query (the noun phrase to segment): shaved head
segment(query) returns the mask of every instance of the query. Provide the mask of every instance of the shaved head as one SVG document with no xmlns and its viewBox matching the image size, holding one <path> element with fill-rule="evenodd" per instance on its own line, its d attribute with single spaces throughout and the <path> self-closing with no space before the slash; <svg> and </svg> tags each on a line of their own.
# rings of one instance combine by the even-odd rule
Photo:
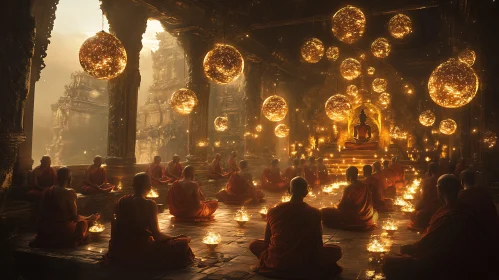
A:
<svg viewBox="0 0 499 280">
<path fill-rule="evenodd" d="M 455 176 L 451 174 L 447 174 L 440 176 L 437 182 L 438 194 L 439 198 L 442 200 L 447 202 L 452 201 L 456 201 L 458 197 L 458 194 L 461 189 L 461 183 L 459 179 Z"/>
<path fill-rule="evenodd" d="M 184 178 L 186 178 L 193 179 L 194 175 L 194 167 L 190 165 L 189 165 L 184 168 L 183 173 Z"/>
<path fill-rule="evenodd" d="M 346 172 L 346 176 L 348 181 L 352 181 L 357 180 L 358 176 L 358 170 L 355 166 L 351 166 L 347 168 Z"/>
<path fill-rule="evenodd" d="M 364 165 L 363 168 L 363 173 L 364 177 L 367 177 L 372 175 L 372 167 L 369 165 Z"/>
<path fill-rule="evenodd" d="M 44 157 L 43 155 L 40 161 L 40 164 L 44 166 L 50 166 L 51 164 L 51 160 L 50 156 L 46 155 Z"/>
<path fill-rule="evenodd" d="M 58 185 L 61 186 L 66 186 L 66 184 L 69 188 L 71 181 L 71 172 L 69 168 L 67 167 L 62 167 L 57 170 L 57 177 Z"/>
<path fill-rule="evenodd" d="M 373 163 L 373 168 L 375 172 L 380 172 L 381 170 L 381 163 L 377 161 Z"/>
<path fill-rule="evenodd" d="M 308 184 L 307 180 L 302 177 L 297 177 L 293 178 L 290 183 L 290 194 L 294 197 L 302 199 L 308 194 Z"/>
<path fill-rule="evenodd" d="M 144 172 L 140 172 L 135 175 L 133 179 L 133 188 L 136 194 L 139 195 L 143 195 L 147 194 L 150 190 L 151 188 L 151 184 L 150 177 Z"/>
</svg>

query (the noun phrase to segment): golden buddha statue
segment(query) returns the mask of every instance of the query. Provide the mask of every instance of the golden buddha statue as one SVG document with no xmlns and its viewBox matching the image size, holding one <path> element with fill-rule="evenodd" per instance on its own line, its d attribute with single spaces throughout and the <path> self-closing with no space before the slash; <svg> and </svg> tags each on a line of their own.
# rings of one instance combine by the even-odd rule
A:
<svg viewBox="0 0 499 280">
<path fill-rule="evenodd" d="M 370 141 L 372 136 L 371 127 L 366 123 L 367 119 L 367 115 L 365 113 L 362 109 L 359 116 L 360 123 L 354 126 L 354 134 L 353 139 L 354 137 L 355 142 L 345 142 L 345 148 L 353 150 L 376 150 L 378 147 L 378 142 L 374 141 Z"/>
</svg>

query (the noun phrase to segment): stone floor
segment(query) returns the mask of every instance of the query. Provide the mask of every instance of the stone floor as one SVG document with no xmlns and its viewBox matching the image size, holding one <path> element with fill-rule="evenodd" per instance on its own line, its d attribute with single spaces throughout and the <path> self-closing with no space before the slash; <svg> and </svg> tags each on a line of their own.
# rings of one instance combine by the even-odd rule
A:
<svg viewBox="0 0 499 280">
<path fill-rule="evenodd" d="M 99 240 L 95 240 L 89 245 L 75 249 L 65 250 L 50 250 L 30 249 L 27 244 L 34 234 L 24 234 L 16 253 L 19 262 L 31 265 L 30 271 L 21 271 L 24 279 L 67 279 L 71 274 L 73 279 L 196 279 L 266 279 L 251 271 L 259 262 L 251 253 L 248 248 L 249 243 L 254 239 L 263 237 L 265 222 L 258 213 L 262 206 L 269 207 L 279 202 L 283 194 L 267 193 L 266 202 L 260 205 L 253 205 L 247 206 L 247 210 L 250 215 L 250 221 L 241 228 L 233 219 L 233 215 L 240 207 L 221 204 L 215 215 L 215 220 L 199 224 L 172 222 L 167 209 L 159 215 L 161 230 L 171 235 L 184 234 L 192 238 L 191 246 L 196 256 L 196 263 L 192 266 L 178 271 L 159 271 L 139 272 L 128 269 L 113 269 L 102 267 L 102 254 L 106 252 L 110 231 L 109 222 L 105 222 L 106 229 Z M 325 243 L 338 244 L 343 248 L 343 257 L 338 263 L 344 268 L 344 272 L 336 279 L 364 279 L 365 270 L 380 269 L 369 264 L 369 255 L 366 249 L 371 234 L 382 234 L 381 229 L 366 233 L 351 232 L 324 228 L 323 239 Z M 391 252 L 399 252 L 399 245 L 413 242 L 419 239 L 418 233 L 409 232 L 406 228 L 408 220 L 402 213 L 392 213 L 391 217 L 398 221 L 399 230 L 394 234 Z M 306 202 L 319 208 L 336 204 L 339 200 L 341 194 L 331 194 L 321 193 L 316 191 L 314 196 L 307 196 Z M 213 251 L 209 251 L 202 242 L 203 237 L 208 231 L 219 232 L 222 237 L 222 243 Z M 207 185 L 203 190 L 208 199 L 214 197 L 215 192 L 219 190 L 219 186 Z M 387 214 L 381 214 L 379 224 L 390 216 Z M 65 272 L 59 271 L 55 273 L 56 269 L 62 267 Z"/>
</svg>

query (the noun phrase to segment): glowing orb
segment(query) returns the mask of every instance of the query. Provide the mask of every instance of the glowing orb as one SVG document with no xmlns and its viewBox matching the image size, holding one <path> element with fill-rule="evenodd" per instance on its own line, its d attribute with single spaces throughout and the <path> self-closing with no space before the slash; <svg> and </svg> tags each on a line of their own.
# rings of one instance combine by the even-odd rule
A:
<svg viewBox="0 0 499 280">
<path fill-rule="evenodd" d="M 478 90 L 479 80 L 473 69 L 465 63 L 451 59 L 439 65 L 432 73 L 429 79 L 428 84 L 429 94 L 433 101 L 439 105 L 446 108 L 457 108 L 468 104 L 475 96 Z"/>
<path fill-rule="evenodd" d="M 264 115 L 267 119 L 271 121 L 276 122 L 283 120 L 285 118 L 288 111 L 288 106 L 286 102 L 282 97 L 275 95 L 268 97 L 264 102 L 262 106 L 262 111 Z"/>
<path fill-rule="evenodd" d="M 352 107 L 348 99 L 345 95 L 339 94 L 335 94 L 329 98 L 325 104 L 325 110 L 328 117 L 333 120 L 338 121 L 342 121 L 347 119 L 351 112 Z"/>
<path fill-rule="evenodd" d="M 387 82 L 385 79 L 381 78 L 375 78 L 372 83 L 372 87 L 373 91 L 378 92 L 376 93 L 381 93 L 386 91 L 387 87 Z"/>
<path fill-rule="evenodd" d="M 402 86 L 402 88 L 403 92 L 407 95 L 413 95 L 415 93 L 415 89 L 413 85 L 410 83 L 404 83 Z"/>
<path fill-rule="evenodd" d="M 434 113 L 430 110 L 426 110 L 421 113 L 419 117 L 419 121 L 423 126 L 427 126 L 428 127 L 433 125 L 436 119 L 436 117 Z"/>
<path fill-rule="evenodd" d="M 103 79 L 107 80 L 115 78 L 123 72 L 127 64 L 127 56 L 126 51 L 120 40 L 106 32 L 103 31 L 96 33 L 96 35 L 85 40 L 79 51 L 79 58 L 80 64 L 85 72 L 98 79 Z"/>
<path fill-rule="evenodd" d="M 312 38 L 306 41 L 305 41 L 301 48 L 301 55 L 304 60 L 309 63 L 315 63 L 319 62 L 322 58 L 324 54 L 324 47 L 323 42 L 316 38 Z"/>
<path fill-rule="evenodd" d="M 222 132 L 227 130 L 229 126 L 229 121 L 227 117 L 223 116 L 220 116 L 215 118 L 214 123 L 215 130 L 220 131 Z"/>
<path fill-rule="evenodd" d="M 375 74 L 375 68 L 373 67 L 368 67 L 367 72 L 367 74 L 371 76 Z"/>
<path fill-rule="evenodd" d="M 364 13 L 359 9 L 355 7 L 351 6 L 347 6 L 337 11 L 333 16 L 332 21 L 332 31 L 335 37 L 341 41 L 345 43 L 350 44 L 354 43 L 360 39 L 363 35 L 365 30 L 366 23 L 366 19 Z"/>
<path fill-rule="evenodd" d="M 203 64 L 203 68 L 206 76 L 212 81 L 218 84 L 227 84 L 233 81 L 238 78 L 244 69 L 244 60 L 241 54 L 237 49 L 232 46 L 224 44 L 216 44 L 214 48 L 207 53 L 204 59 Z"/>
<path fill-rule="evenodd" d="M 326 52 L 326 56 L 328 60 L 336 61 L 339 57 L 339 48 L 334 46 L 332 46 L 328 48 Z"/>
<path fill-rule="evenodd" d="M 346 94 L 351 97 L 353 98 L 357 98 L 358 97 L 358 93 L 359 91 L 357 86 L 355 85 L 351 85 L 347 86 L 346 90 Z"/>
<path fill-rule="evenodd" d="M 476 57 L 476 55 L 474 51 L 470 49 L 466 49 L 459 54 L 458 59 L 459 61 L 464 63 L 471 67 L 475 63 Z"/>
<path fill-rule="evenodd" d="M 497 141 L 497 137 L 496 133 L 495 133 L 491 131 L 486 131 L 488 132 L 485 132 L 483 141 L 487 148 L 491 149 L 495 146 Z"/>
<path fill-rule="evenodd" d="M 391 98 L 390 94 L 385 92 L 385 93 L 380 94 L 378 100 L 381 105 L 386 108 L 390 103 L 391 102 Z"/>
<path fill-rule="evenodd" d="M 290 129 L 287 125 L 283 124 L 280 124 L 275 127 L 274 132 L 277 137 L 282 138 L 287 137 L 289 134 Z"/>
<path fill-rule="evenodd" d="M 380 37 L 375 40 L 371 45 L 371 51 L 375 57 L 382 58 L 384 58 L 388 56 L 390 52 L 391 48 L 391 47 L 387 39 Z"/>
<path fill-rule="evenodd" d="M 457 128 L 457 125 L 455 121 L 451 119 L 445 119 L 440 122 L 439 129 L 441 133 L 448 135 L 454 134 Z"/>
<path fill-rule="evenodd" d="M 191 113 L 194 108 L 197 104 L 198 100 L 196 94 L 191 90 L 185 88 L 181 88 L 173 93 L 170 99 L 170 106 L 178 113 L 182 115 L 187 115 Z"/>
<path fill-rule="evenodd" d="M 347 80 L 353 80 L 357 78 L 361 73 L 361 65 L 359 61 L 353 58 L 347 58 L 341 63 L 340 68 L 340 72 L 343 78 Z"/>
<path fill-rule="evenodd" d="M 264 127 L 260 124 L 255 127 L 256 132 L 262 132 L 263 128 Z"/>
<path fill-rule="evenodd" d="M 403 14 L 397 14 L 391 18 L 388 24 L 388 29 L 390 33 L 394 38 L 401 39 L 412 33 L 412 23 L 411 19 L 407 16 Z"/>
</svg>

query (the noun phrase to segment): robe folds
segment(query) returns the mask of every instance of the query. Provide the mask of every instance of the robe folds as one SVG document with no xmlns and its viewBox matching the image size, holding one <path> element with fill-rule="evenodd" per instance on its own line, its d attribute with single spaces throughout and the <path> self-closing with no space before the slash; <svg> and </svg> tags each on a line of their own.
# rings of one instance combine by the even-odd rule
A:
<svg viewBox="0 0 499 280">
<path fill-rule="evenodd" d="M 372 198 L 374 209 L 378 211 L 379 212 L 387 212 L 392 211 L 393 204 L 393 200 L 391 199 L 385 198 L 385 194 L 384 193 L 385 191 L 383 186 L 381 182 L 373 175 L 371 175 L 364 180 L 364 184 L 366 184 L 371 192 L 372 194 Z"/>
<path fill-rule="evenodd" d="M 343 195 L 337 207 L 325 208 L 321 209 L 323 222 L 326 227 L 363 231 L 372 229 L 376 226 L 376 222 L 378 218 L 378 214 L 373 205 L 371 191 L 369 190 L 367 185 L 359 181 L 358 181 L 351 184 L 344 189 Z"/>
<path fill-rule="evenodd" d="M 284 191 L 288 189 L 289 185 L 289 181 L 286 180 L 282 178 L 280 172 L 279 168 L 265 168 L 263 171 L 261 181 L 262 188 L 269 191 L 278 192 Z"/>
<path fill-rule="evenodd" d="M 202 201 L 198 200 L 194 194 L 190 195 L 185 192 L 182 186 L 179 181 L 175 181 L 168 191 L 168 205 L 170 214 L 177 218 L 190 219 L 203 218 L 207 218 L 211 217 L 213 213 L 217 210 L 218 206 L 218 201 Z M 200 189 L 198 184 L 194 182 L 190 183 L 196 185 L 196 191 L 198 194 L 200 199 L 204 200 L 205 198 Z"/>
<path fill-rule="evenodd" d="M 208 171 L 208 178 L 216 180 L 216 179 L 220 179 L 229 177 L 231 174 L 231 172 L 223 173 L 223 171 L 220 162 L 215 160 L 210 164 Z"/>
<path fill-rule="evenodd" d="M 167 167 L 167 170 L 168 168 L 170 173 L 171 171 L 171 175 L 168 174 L 166 174 L 167 179 L 169 183 L 171 183 L 177 180 L 182 176 L 183 169 L 181 164 L 177 162 L 177 163 L 170 162 Z M 177 177 L 177 178 L 170 176 L 173 175 Z"/>
<path fill-rule="evenodd" d="M 320 184 L 317 174 L 317 167 L 315 166 L 310 166 L 306 165 L 303 167 L 303 171 L 305 178 L 310 186 L 312 186 Z"/>
<path fill-rule="evenodd" d="M 151 185 L 156 187 L 164 184 L 167 183 L 167 178 L 165 177 L 164 170 L 161 164 L 157 164 L 151 163 L 153 164 L 150 164 L 146 172 L 151 178 Z M 156 178 L 157 180 L 152 179 L 152 177 Z M 159 183 L 158 180 L 160 181 Z"/>
<path fill-rule="evenodd" d="M 101 187 L 96 187 L 86 184 L 83 185 L 81 192 L 86 195 L 100 193 L 108 193 L 115 187 L 107 182 L 107 175 L 106 170 L 103 166 L 96 168 L 91 167 L 85 172 L 88 172 L 88 178 L 91 183 Z"/>
<path fill-rule="evenodd" d="M 240 170 L 236 161 L 235 158 L 231 157 L 229 157 L 229 159 L 227 161 L 227 166 L 228 172 L 236 172 Z"/>
<path fill-rule="evenodd" d="M 231 176 L 227 184 L 225 189 L 218 192 L 216 196 L 219 202 L 223 202 L 229 204 L 244 204 L 253 200 L 253 202 L 261 202 L 264 197 L 264 193 L 253 186 L 242 176 L 238 172 L 234 172 Z"/>
<path fill-rule="evenodd" d="M 343 270 L 335 263 L 341 258 L 342 254 L 341 247 L 334 245 L 324 245 L 322 239 L 322 234 L 321 215 L 319 210 L 310 206 L 304 202 L 291 202 L 282 203 L 269 210 L 267 217 L 267 224 L 265 236 L 265 240 L 255 240 L 250 245 L 250 250 L 260 259 L 260 264 L 257 272 L 269 277 L 284 278 L 292 278 L 323 279 L 321 273 L 332 275 L 340 273 Z"/>
<path fill-rule="evenodd" d="M 109 249 L 104 258 L 106 264 L 125 266 L 132 268 L 145 269 L 171 269 L 185 267 L 193 263 L 194 255 L 188 243 L 187 238 L 180 238 L 170 239 L 163 241 L 156 241 L 153 236 L 152 229 L 157 222 L 157 207 L 154 201 L 131 195 L 124 195 L 117 203 L 115 207 L 115 218 L 112 222 L 111 239 L 109 242 Z"/>
<path fill-rule="evenodd" d="M 287 168 L 286 169 L 283 175 L 284 179 L 290 181 L 294 178 L 298 176 L 304 176 L 303 174 L 303 170 L 301 167 L 297 167 L 291 166 Z"/>
<path fill-rule="evenodd" d="M 416 231 L 421 231 L 425 229 L 428 225 L 433 214 L 444 204 L 439 200 L 436 187 L 438 178 L 436 174 L 423 180 L 421 184 L 422 186 L 422 195 L 420 201 L 416 204 L 415 209 L 411 216 L 411 220 L 408 226 L 408 229 Z"/>
<path fill-rule="evenodd" d="M 41 201 L 44 190 L 51 187 L 57 183 L 57 178 L 56 171 L 52 167 L 44 168 L 37 166 L 32 172 L 31 185 L 32 189 L 27 192 L 27 198 L 34 203 L 38 203 Z M 35 186 L 35 180 L 38 183 Z M 36 180 L 34 179 L 36 175 Z M 41 189 L 37 188 L 40 187 Z"/>
</svg>

